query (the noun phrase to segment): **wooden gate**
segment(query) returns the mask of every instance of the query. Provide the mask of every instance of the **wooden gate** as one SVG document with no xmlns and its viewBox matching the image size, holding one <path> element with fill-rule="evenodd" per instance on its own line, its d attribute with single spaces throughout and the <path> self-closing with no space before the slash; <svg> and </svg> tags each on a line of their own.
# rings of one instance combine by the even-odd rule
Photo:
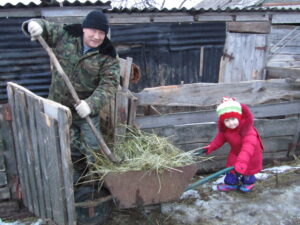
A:
<svg viewBox="0 0 300 225">
<path fill-rule="evenodd" d="M 265 78 L 266 53 L 267 47 L 267 34 L 270 29 L 269 23 L 255 22 L 250 23 L 236 22 L 228 23 L 225 47 L 223 55 L 221 59 L 219 75 L 219 82 L 229 83 L 233 82 L 237 82 L 255 80 L 264 80 Z"/>
<path fill-rule="evenodd" d="M 75 208 L 74 204 L 73 177 L 72 165 L 70 149 L 70 142 L 69 129 L 71 118 L 71 113 L 69 109 L 59 104 L 36 95 L 24 88 L 16 84 L 9 82 L 7 87 L 8 91 L 8 97 L 13 116 L 13 131 L 17 160 L 17 164 L 23 196 L 23 200 L 26 207 L 37 216 L 43 218 L 49 218 L 59 225 L 71 225 L 76 224 Z"/>
</svg>

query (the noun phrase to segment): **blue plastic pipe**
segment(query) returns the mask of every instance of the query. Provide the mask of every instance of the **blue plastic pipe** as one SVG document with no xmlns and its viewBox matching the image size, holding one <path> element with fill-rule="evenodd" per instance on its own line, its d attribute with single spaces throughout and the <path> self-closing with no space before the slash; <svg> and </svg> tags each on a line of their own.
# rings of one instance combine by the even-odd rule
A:
<svg viewBox="0 0 300 225">
<path fill-rule="evenodd" d="M 230 167 L 223 169 L 217 172 L 212 174 L 207 177 L 189 185 L 185 190 L 186 191 L 193 189 L 207 182 L 212 179 L 217 177 L 233 169 L 235 167 Z"/>
</svg>

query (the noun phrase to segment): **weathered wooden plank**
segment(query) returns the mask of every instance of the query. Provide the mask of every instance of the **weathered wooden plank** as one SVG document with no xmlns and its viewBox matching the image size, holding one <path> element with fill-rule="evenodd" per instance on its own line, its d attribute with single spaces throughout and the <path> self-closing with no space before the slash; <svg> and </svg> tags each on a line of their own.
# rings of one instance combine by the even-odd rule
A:
<svg viewBox="0 0 300 225">
<path fill-rule="evenodd" d="M 14 108 L 15 113 L 13 119 L 15 125 L 14 126 L 14 130 L 15 142 L 17 143 L 17 147 L 16 149 L 18 157 L 18 171 L 20 174 L 20 180 L 24 180 L 21 182 L 24 199 L 24 203 L 31 212 L 35 211 L 33 209 L 32 194 L 30 188 L 30 182 L 28 169 L 26 157 L 26 154 L 24 150 L 25 142 L 23 138 L 24 136 L 24 130 L 19 128 L 23 127 L 22 126 L 21 114 L 24 112 L 22 112 L 22 108 L 20 105 L 19 94 L 17 90 L 16 90 L 13 95 Z"/>
<path fill-rule="evenodd" d="M 248 13 L 244 12 L 241 14 L 237 14 L 236 17 L 235 21 L 240 21 L 238 22 L 247 21 L 269 21 L 270 19 L 268 14 L 259 14 L 256 12 L 250 12 Z"/>
<path fill-rule="evenodd" d="M 186 112 L 180 113 L 176 113 L 161 115 L 153 115 L 141 117 L 136 117 L 134 122 L 135 126 L 141 129 L 146 129 L 153 128 L 170 126 L 175 125 L 187 124 L 208 122 L 212 122 L 217 121 L 217 115 L 215 110 L 201 110 L 203 111 Z M 277 103 L 269 104 L 265 104 L 253 106 L 249 106 L 255 118 L 271 117 L 280 116 L 285 116 L 289 115 L 300 114 L 300 101 L 290 101 L 286 102 Z"/>
<path fill-rule="evenodd" d="M 47 164 L 48 160 L 46 152 L 47 152 L 47 144 L 46 146 L 47 138 L 47 133 L 48 131 L 47 126 L 45 121 L 45 117 L 43 111 L 43 105 L 44 104 L 40 103 L 35 105 L 36 116 L 37 136 L 37 137 L 39 152 L 40 161 L 44 163 L 40 163 L 41 169 L 42 183 L 44 200 L 45 202 L 45 206 L 46 218 L 53 218 L 51 200 L 50 186 L 51 186 L 48 174 L 48 169 Z"/>
<path fill-rule="evenodd" d="M 5 164 L 4 155 L 0 154 L 0 172 L 2 172 L 6 170 Z"/>
<path fill-rule="evenodd" d="M 45 139 L 46 152 L 45 154 L 48 160 L 45 162 L 47 169 L 49 181 L 50 198 L 52 209 L 53 220 L 59 225 L 63 225 L 66 224 L 66 219 L 65 217 L 66 213 L 65 196 L 63 192 L 64 187 L 61 163 L 60 147 L 57 124 L 52 118 L 45 114 L 45 125 L 48 127 L 45 127 L 46 133 L 44 133 Z"/>
<path fill-rule="evenodd" d="M 128 121 L 128 125 L 130 125 L 130 126 L 134 125 L 136 116 L 138 101 L 136 97 L 132 96 L 130 97 L 129 98 L 129 104 Z"/>
<path fill-rule="evenodd" d="M 23 131 L 22 137 L 23 139 L 23 147 L 21 150 L 24 154 L 26 162 L 25 163 L 29 178 L 29 186 L 31 194 L 33 211 L 36 215 L 39 215 L 39 209 L 37 187 L 35 175 L 34 165 L 35 163 L 30 134 L 29 123 L 28 104 L 26 98 L 26 93 L 22 92 L 24 91 L 19 89 L 17 94 L 19 102 L 18 103 L 20 108 L 20 112 L 19 116 L 20 122 L 22 129 L 18 129 Z"/>
<path fill-rule="evenodd" d="M 10 111 L 10 106 L 7 102 L 7 104 L 4 104 L 0 105 L 0 138 L 2 145 L 0 143 L 0 155 L 1 153 L 5 154 L 5 161 L 6 171 L 8 182 L 8 186 L 10 187 L 14 187 L 14 183 L 16 179 L 19 175 L 18 174 L 17 164 L 16 162 L 15 147 L 13 139 L 12 118 L 11 109 Z M 16 192 L 12 190 L 11 194 L 11 198 L 16 199 L 17 197 Z"/>
<path fill-rule="evenodd" d="M 295 131 L 293 139 L 290 147 L 289 148 L 288 155 L 290 156 L 294 156 L 296 153 L 296 149 L 299 148 L 299 144 L 300 128 L 300 116 L 298 113 L 297 119 L 298 119 L 296 123 L 296 131 Z"/>
<path fill-rule="evenodd" d="M 262 138 L 262 140 L 264 147 L 264 152 L 275 152 L 285 150 L 287 155 L 288 154 L 288 150 L 290 146 L 290 145 L 293 141 L 293 136 L 291 135 L 289 136 L 270 137 L 266 137 Z M 183 150 L 186 151 L 192 150 L 203 146 L 205 146 L 210 143 L 208 142 L 197 142 L 193 143 L 190 143 L 177 145 L 177 147 L 178 147 Z M 226 144 L 221 148 L 215 152 L 214 151 L 214 155 L 219 156 L 226 155 L 229 150 L 229 146 Z"/>
<path fill-rule="evenodd" d="M 153 17 L 153 22 L 194 22 L 194 16 L 192 15 L 182 16 L 178 16 L 174 15 L 176 16 L 171 16 L 157 17 Z"/>
<path fill-rule="evenodd" d="M 6 172 L 4 171 L 0 171 L 0 186 L 4 186 L 7 185 L 8 181 L 7 183 L 7 179 Z"/>
<path fill-rule="evenodd" d="M 286 78 L 299 79 L 300 77 L 300 68 L 298 69 L 294 68 L 290 68 L 274 67 L 267 67 L 267 75 L 268 79 L 272 79 L 276 78 L 281 79 Z"/>
<path fill-rule="evenodd" d="M 36 107 L 34 106 L 39 104 L 38 101 L 40 100 L 27 96 L 28 108 L 29 121 L 30 131 L 31 140 L 33 152 L 34 162 L 35 160 L 34 166 L 35 176 L 37 188 L 37 198 L 39 205 L 39 212 L 38 216 L 42 218 L 46 218 L 45 202 L 43 188 L 44 190 L 41 171 L 41 160 L 39 151 L 38 140 L 38 136 L 37 131 L 38 131 L 36 123 L 36 113 L 40 113 L 41 112 L 36 112 Z"/>
<path fill-rule="evenodd" d="M 271 29 L 270 23 L 269 21 L 263 22 L 255 22 L 251 21 L 253 22 L 228 22 L 227 25 L 227 30 L 230 32 L 249 33 L 256 33 L 265 34 L 270 32 L 270 27 Z"/>
<path fill-rule="evenodd" d="M 148 132 L 153 132 L 161 136 L 168 137 L 174 144 L 179 145 L 198 142 L 202 142 L 207 143 L 211 141 L 217 132 L 217 126 L 215 122 L 207 122 L 209 123 L 188 124 L 157 128 L 149 129 L 143 129 Z M 255 120 L 255 125 L 260 134 L 263 138 L 267 137 L 278 136 L 285 136 L 294 135 L 296 131 L 297 118 L 290 118 L 286 119 L 278 119 L 274 120 L 262 119 Z M 280 127 L 280 129 L 277 128 Z"/>
<path fill-rule="evenodd" d="M 155 87 L 153 88 L 146 88 L 141 92 L 133 94 L 138 98 L 138 105 L 150 105 L 173 106 L 194 106 L 198 107 L 211 106 L 216 106 L 222 98 L 224 96 L 230 96 L 235 97 L 238 101 L 248 105 L 255 105 L 281 101 L 299 99 L 300 97 L 300 90 L 293 87 L 293 85 L 288 83 L 282 79 L 276 79 L 272 80 L 257 80 L 234 83 L 224 83 L 220 84 L 206 83 L 199 83 L 179 85 Z"/>
<path fill-rule="evenodd" d="M 284 13 L 279 13 L 273 14 L 272 19 L 272 23 L 275 24 L 289 24 L 298 23 L 300 19 L 300 17 L 299 13 L 297 13 L 289 12 L 288 14 Z"/>
<path fill-rule="evenodd" d="M 16 151 L 17 165 L 19 175 L 20 183 L 22 187 L 23 195 L 23 201 L 24 205 L 28 207 L 29 203 L 27 202 L 31 199 L 29 197 L 27 181 L 25 177 L 25 173 L 23 165 L 22 155 L 20 150 L 22 145 L 21 144 L 21 138 L 18 131 L 18 121 L 17 117 L 18 113 L 18 109 L 17 102 L 15 102 L 15 93 L 13 87 L 14 86 L 12 83 L 8 82 L 7 86 L 8 100 L 10 105 L 12 109 L 12 115 L 14 119 L 12 122 L 14 140 L 15 144 Z"/>
<path fill-rule="evenodd" d="M 124 136 L 126 132 L 126 127 L 121 125 L 127 125 L 128 121 L 129 99 L 128 100 L 129 95 L 127 94 L 128 90 L 132 64 L 132 58 L 128 57 L 127 56 L 125 63 L 120 64 L 121 68 L 122 76 L 123 80 L 122 85 L 122 90 L 117 92 L 116 95 L 115 124 L 115 132 L 114 130 L 115 143 L 119 142 Z"/>
<path fill-rule="evenodd" d="M 76 225 L 75 202 L 74 198 L 73 179 L 73 166 L 71 158 L 70 139 L 70 134 L 69 130 L 71 118 L 71 113 L 69 109 L 60 107 L 58 110 L 58 120 L 60 143 L 60 150 L 61 162 L 63 173 L 64 192 L 65 198 L 64 200 L 65 202 L 67 214 L 67 220 L 66 224 L 71 225 Z"/>
<path fill-rule="evenodd" d="M 10 193 L 9 187 L 4 187 L 0 188 L 0 200 L 10 199 L 11 198 L 11 194 Z"/>
<path fill-rule="evenodd" d="M 279 62 L 280 61 L 276 62 L 269 61 L 268 66 L 269 67 L 278 67 L 293 68 L 299 69 L 300 65 L 300 61 L 291 61 L 287 62 L 283 61 Z M 299 49 L 300 51 L 300 48 Z"/>
</svg>

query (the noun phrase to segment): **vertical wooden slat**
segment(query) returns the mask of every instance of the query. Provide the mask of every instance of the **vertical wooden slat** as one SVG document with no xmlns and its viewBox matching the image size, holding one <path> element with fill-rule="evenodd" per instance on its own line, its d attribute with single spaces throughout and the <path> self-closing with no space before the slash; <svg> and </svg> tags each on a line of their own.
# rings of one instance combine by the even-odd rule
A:
<svg viewBox="0 0 300 225">
<path fill-rule="evenodd" d="M 65 224 L 71 225 L 76 225 L 75 204 L 73 184 L 73 169 L 71 157 L 70 140 L 69 124 L 68 121 L 70 121 L 71 116 L 70 111 L 64 111 L 60 109 L 58 111 L 58 122 L 60 142 L 60 148 L 61 152 L 60 153 L 62 165 L 63 175 L 64 188 L 66 205 L 67 209 L 67 223 Z"/>
<path fill-rule="evenodd" d="M 65 203 L 65 197 L 63 193 L 64 188 L 62 178 L 61 162 L 60 151 L 59 140 L 57 127 L 57 123 L 52 119 L 45 114 L 45 118 L 46 124 L 44 124 L 48 126 L 47 130 L 48 132 L 47 136 L 48 136 L 46 144 L 46 155 L 48 159 L 46 163 L 47 164 L 49 181 L 50 183 L 50 197 L 52 208 L 53 219 L 57 224 L 62 225 L 66 224 L 66 218 L 64 217 L 66 208 Z"/>
<path fill-rule="evenodd" d="M 30 133 L 33 152 L 33 156 L 35 160 L 34 169 L 37 188 L 37 192 L 39 208 L 39 216 L 42 218 L 46 218 L 45 199 L 43 191 L 44 190 L 42 177 L 41 166 L 41 161 L 39 149 L 38 140 L 37 126 L 35 105 L 38 105 L 38 100 L 31 98 L 27 98 L 28 105 Z"/>
<path fill-rule="evenodd" d="M 27 105 L 26 96 L 24 92 L 19 92 L 17 95 L 19 99 L 20 115 L 19 114 L 21 128 L 23 129 L 18 129 L 23 131 L 22 137 L 23 139 L 23 147 L 22 151 L 24 155 L 26 162 L 25 162 L 29 179 L 29 186 L 32 200 L 31 201 L 32 206 L 31 207 L 33 211 L 36 215 L 39 215 L 39 209 L 37 189 L 35 174 L 35 163 L 30 134 L 29 123 L 29 119 Z"/>
<path fill-rule="evenodd" d="M 26 157 L 25 148 L 24 147 L 25 145 L 23 137 L 25 132 L 22 128 L 21 113 L 22 115 L 22 108 L 20 105 L 19 93 L 15 92 L 14 96 L 15 108 L 16 115 L 15 120 L 16 127 L 17 139 L 19 146 L 20 147 L 16 150 L 19 152 L 20 156 L 20 160 L 21 166 L 20 170 L 24 171 L 22 173 L 24 182 L 24 186 L 22 186 L 23 193 L 26 197 L 26 206 L 27 206 L 29 210 L 33 212 L 32 195 L 30 188 L 30 184 L 28 168 Z"/>
<path fill-rule="evenodd" d="M 114 142 L 116 143 L 122 140 L 124 138 L 122 138 L 126 132 L 126 127 L 120 125 L 124 124 L 127 125 L 128 123 L 128 102 L 129 102 L 127 93 L 128 89 L 131 72 L 132 62 L 132 58 L 128 57 L 127 57 L 125 62 L 125 64 L 123 59 L 120 64 L 121 77 L 123 78 L 122 89 L 122 90 L 117 92 L 116 94 L 115 109 L 116 107 L 115 114 L 115 127 L 114 138 L 115 138 Z"/>
<path fill-rule="evenodd" d="M 295 150 L 300 147 L 297 145 L 299 144 L 300 128 L 300 116 L 298 115 L 297 125 L 296 126 L 296 130 L 295 134 L 293 138 L 293 141 L 288 152 L 288 156 L 295 156 Z"/>
<path fill-rule="evenodd" d="M 200 51 L 199 64 L 199 77 L 201 78 L 200 80 L 201 82 L 203 74 L 204 62 L 204 47 L 200 47 Z"/>
<path fill-rule="evenodd" d="M 37 138 L 39 149 L 40 159 L 41 165 L 40 163 L 41 169 L 42 181 L 43 193 L 45 201 L 45 205 L 46 217 L 49 218 L 53 218 L 51 201 L 50 192 L 50 183 L 48 175 L 48 169 L 46 164 L 48 161 L 47 155 L 46 153 L 47 149 L 47 145 L 46 145 L 48 137 L 47 134 L 47 128 L 45 125 L 45 120 L 43 112 L 43 107 L 42 103 L 40 103 L 35 105 L 36 114 L 37 134 Z"/>
<path fill-rule="evenodd" d="M 21 146 L 21 136 L 19 135 L 18 128 L 18 121 L 17 117 L 18 111 L 17 103 L 15 97 L 15 92 L 13 88 L 9 83 L 7 87 L 8 93 L 8 98 L 10 106 L 11 106 L 13 118 L 14 118 L 12 122 L 13 132 L 15 145 L 16 151 L 17 165 L 20 182 L 22 189 L 23 196 L 22 196 L 24 204 L 24 205 L 28 207 L 29 203 L 27 202 L 29 201 L 28 197 L 27 188 L 26 190 L 27 183 L 25 179 L 25 172 L 23 169 L 23 163 L 21 151 L 20 152 Z"/>
<path fill-rule="evenodd" d="M 137 107 L 138 103 L 138 99 L 136 97 L 132 96 L 129 99 L 129 105 L 128 120 L 128 125 L 132 126 L 133 124 L 134 126 L 134 123 L 136 116 Z"/>
</svg>

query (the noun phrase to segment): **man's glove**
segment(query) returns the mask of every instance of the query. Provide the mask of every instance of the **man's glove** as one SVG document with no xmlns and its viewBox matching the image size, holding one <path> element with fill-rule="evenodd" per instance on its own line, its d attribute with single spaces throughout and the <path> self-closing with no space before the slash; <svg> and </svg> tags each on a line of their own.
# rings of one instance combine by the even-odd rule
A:
<svg viewBox="0 0 300 225">
<path fill-rule="evenodd" d="M 211 154 L 212 153 L 212 149 L 211 149 L 210 145 L 208 145 L 202 148 L 206 150 L 205 153 L 207 155 Z"/>
<path fill-rule="evenodd" d="M 91 112 L 91 110 L 89 106 L 86 102 L 87 101 L 81 100 L 79 106 L 78 104 L 75 108 L 80 117 L 83 118 L 87 117 Z"/>
<path fill-rule="evenodd" d="M 236 162 L 234 166 L 234 170 L 238 173 L 244 175 L 247 170 L 247 166 L 248 167 L 246 163 L 240 162 Z"/>
<path fill-rule="evenodd" d="M 36 37 L 41 35 L 43 31 L 43 29 L 40 24 L 33 20 L 29 22 L 28 25 L 28 32 L 30 33 L 31 37 L 31 41 L 37 40 L 36 39 Z"/>
</svg>

